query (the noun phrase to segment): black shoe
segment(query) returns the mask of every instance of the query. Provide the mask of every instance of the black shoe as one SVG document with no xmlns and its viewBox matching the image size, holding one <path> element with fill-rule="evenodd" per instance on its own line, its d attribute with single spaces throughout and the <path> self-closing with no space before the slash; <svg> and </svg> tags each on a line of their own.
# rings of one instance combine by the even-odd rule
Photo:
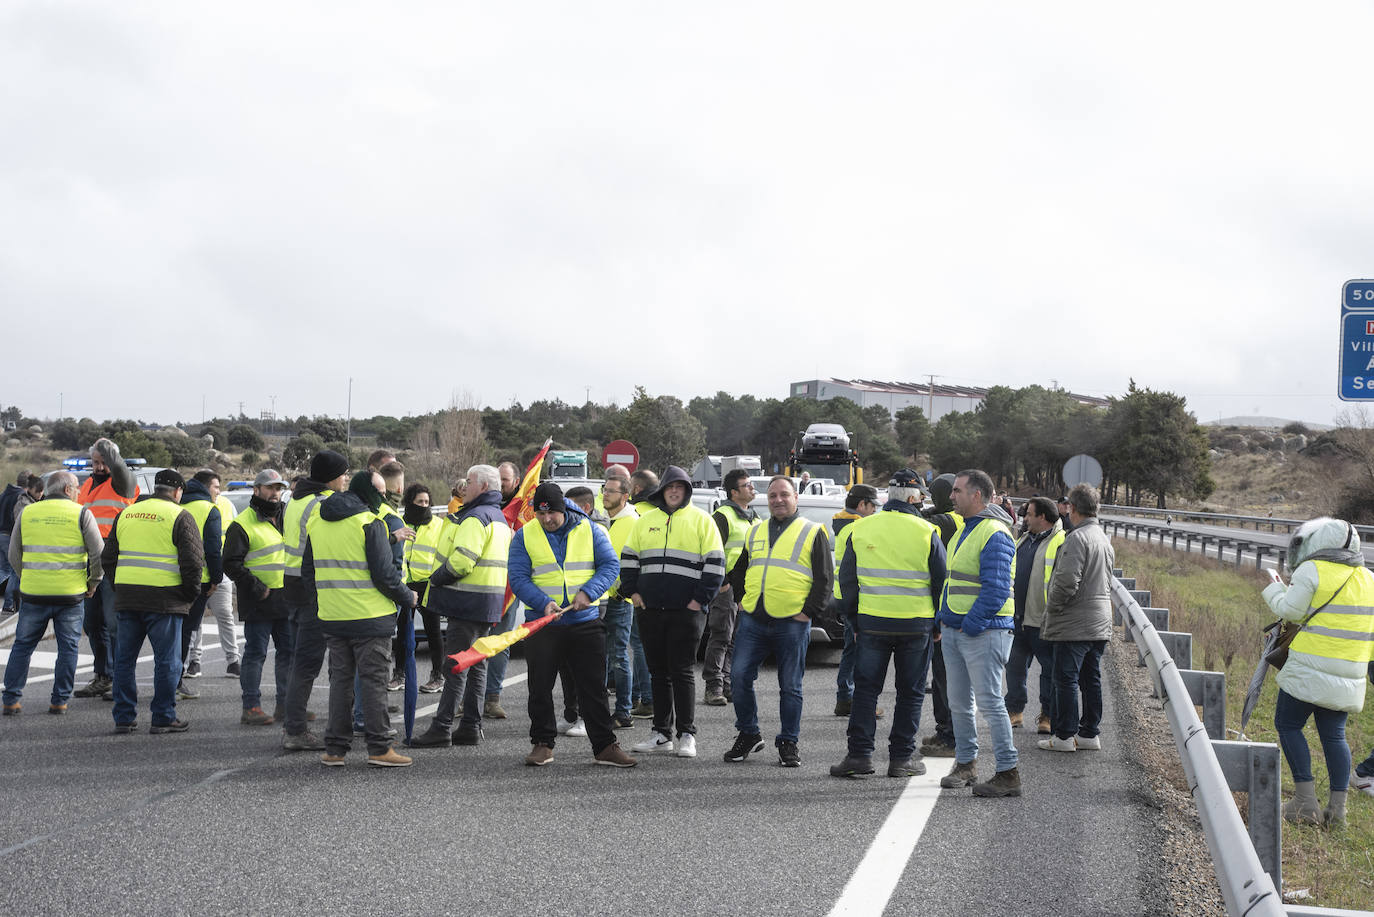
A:
<svg viewBox="0 0 1374 917">
<path fill-rule="evenodd" d="M 115 734 L 130 734 L 138 731 L 138 724 L 136 721 L 128 723 L 116 723 L 114 729 Z"/>
<path fill-rule="evenodd" d="M 101 696 L 102 700 L 110 702 L 114 700 L 112 689 L 108 689 L 103 692 Z"/>
<path fill-rule="evenodd" d="M 783 740 L 777 744 L 780 765 L 784 767 L 799 767 L 801 762 L 797 743 Z"/>
<path fill-rule="evenodd" d="M 239 677 L 241 674 L 241 665 L 239 661 L 234 661 L 227 664 L 225 673 L 226 677 Z"/>
<path fill-rule="evenodd" d="M 613 718 L 614 728 L 621 729 L 632 728 L 634 725 L 634 720 L 632 716 L 628 715 L 618 715 Z"/>
<path fill-rule="evenodd" d="M 184 676 L 186 678 L 197 678 L 202 676 L 202 667 L 200 661 L 192 661 L 187 666 Z"/>
<path fill-rule="evenodd" d="M 761 752 L 765 746 L 760 735 L 739 733 L 733 745 L 723 756 L 724 761 L 730 763 L 742 762 L 747 759 L 750 754 Z"/>
<path fill-rule="evenodd" d="M 421 734 L 413 736 L 409 743 L 410 747 L 446 747 L 450 745 L 451 739 L 447 731 L 436 729 L 431 727 Z"/>
<path fill-rule="evenodd" d="M 90 698 L 99 697 L 112 688 L 112 680 L 107 676 L 99 675 L 95 675 L 88 684 L 74 691 L 74 696 L 84 698 Z"/>
<path fill-rule="evenodd" d="M 177 719 L 165 724 L 153 724 L 150 728 L 150 734 L 173 733 L 186 732 L 189 728 L 189 722 Z"/>
<path fill-rule="evenodd" d="M 452 737 L 452 744 L 458 746 L 475 746 L 480 745 L 483 737 L 483 731 L 481 725 L 474 727 L 461 727 L 455 731 Z"/>
<path fill-rule="evenodd" d="M 890 760 L 886 776 L 897 778 L 917 776 L 926 774 L 926 765 L 918 758 L 908 758 L 910 759 Z"/>
<path fill-rule="evenodd" d="M 871 758 L 859 758 L 848 756 L 839 764 L 830 767 L 830 776 L 858 778 L 873 775 L 875 773 Z"/>
</svg>

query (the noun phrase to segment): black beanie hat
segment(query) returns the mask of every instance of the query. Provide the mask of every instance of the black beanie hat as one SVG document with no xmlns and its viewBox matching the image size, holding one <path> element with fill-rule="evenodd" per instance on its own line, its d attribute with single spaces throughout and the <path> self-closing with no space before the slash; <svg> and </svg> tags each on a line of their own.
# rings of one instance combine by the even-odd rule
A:
<svg viewBox="0 0 1374 917">
<path fill-rule="evenodd" d="M 540 484 L 535 491 L 532 501 L 531 507 L 534 512 L 547 511 L 566 512 L 566 505 L 563 492 L 558 484 L 547 481 Z"/>
<path fill-rule="evenodd" d="M 331 450 L 323 450 L 314 456 L 311 463 L 310 472 L 310 478 L 318 482 L 323 483 L 331 481 L 348 471 L 348 461 L 340 454 Z"/>
</svg>

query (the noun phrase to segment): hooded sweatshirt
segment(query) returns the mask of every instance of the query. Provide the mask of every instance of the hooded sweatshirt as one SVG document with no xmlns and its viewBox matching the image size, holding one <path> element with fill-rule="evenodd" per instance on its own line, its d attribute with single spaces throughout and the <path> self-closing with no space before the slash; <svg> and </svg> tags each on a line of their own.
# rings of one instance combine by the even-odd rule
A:
<svg viewBox="0 0 1374 917">
<path fill-rule="evenodd" d="M 208 584 L 213 585 L 221 582 L 223 571 L 222 563 L 223 527 L 218 507 L 214 507 L 210 512 L 205 522 L 202 534 L 204 559 L 208 577 Z M 185 482 L 181 502 L 183 506 L 200 501 L 214 503 L 207 486 L 193 478 Z"/>
<path fill-rule="evenodd" d="M 1015 546 L 1010 534 L 1011 518 L 999 505 L 988 505 L 982 512 L 968 520 L 949 552 L 950 568 L 958 549 L 977 527 L 1000 522 L 1007 529 L 995 532 L 990 536 L 981 553 L 979 569 L 980 587 L 978 596 L 967 614 L 960 614 L 950 611 L 943 597 L 937 617 L 940 624 L 962 630 L 967 636 L 976 636 L 988 629 L 1014 629 L 1014 620 L 1012 615 L 1002 616 L 997 613 L 1012 594 L 1012 570 L 1015 554 Z"/>
<path fill-rule="evenodd" d="M 710 516 L 692 504 L 690 479 L 683 469 L 669 465 L 658 488 L 644 499 L 645 506 L 621 553 L 621 595 L 628 596 L 638 593 L 646 609 L 685 609 L 690 601 L 696 601 L 704 611 L 719 590 L 724 578 L 724 550 L 718 529 Z M 668 486 L 680 482 L 687 486 L 688 498 L 677 509 L 669 512 L 662 493 Z"/>
<path fill-rule="evenodd" d="M 326 522 L 338 522 L 363 513 L 371 518 L 364 529 L 364 550 L 372 585 L 389 599 L 405 607 L 413 607 L 415 595 L 403 582 L 394 560 L 386 526 L 357 493 L 346 491 L 327 497 L 319 506 L 320 518 Z M 324 633 L 333 636 L 353 638 L 393 636 L 397 618 L 392 614 L 376 618 L 340 621 L 320 620 L 320 626 Z M 307 535 L 301 570 L 302 586 L 315 593 L 315 575 L 313 554 L 310 539 Z"/>
<path fill-rule="evenodd" d="M 579 588 L 591 601 L 590 607 L 575 612 L 570 610 L 549 626 L 568 626 L 598 619 L 597 600 L 612 586 L 619 574 L 619 564 L 607 534 L 601 526 L 591 523 L 579 507 L 565 498 L 565 520 L 556 531 L 544 533 L 555 558 L 561 567 L 566 561 L 567 538 L 576 526 L 586 520 L 592 531 L 595 570 L 591 579 Z M 509 552 L 508 573 L 511 590 L 527 608 L 525 617 L 527 621 L 542 617 L 550 600 L 561 607 L 569 606 L 574 595 L 549 595 L 532 581 L 532 561 L 525 546 L 525 535 L 531 526 L 540 526 L 537 519 L 529 522 L 514 535 Z"/>
</svg>

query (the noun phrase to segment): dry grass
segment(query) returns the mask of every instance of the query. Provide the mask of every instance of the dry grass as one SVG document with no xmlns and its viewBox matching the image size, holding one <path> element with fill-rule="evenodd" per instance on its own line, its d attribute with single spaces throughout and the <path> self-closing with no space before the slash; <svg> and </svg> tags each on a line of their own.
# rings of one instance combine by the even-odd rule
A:
<svg viewBox="0 0 1374 917">
<path fill-rule="evenodd" d="M 1227 728 L 1238 728 L 1246 690 L 1262 646 L 1261 628 L 1273 619 L 1259 594 L 1265 580 L 1260 573 L 1221 566 L 1216 561 L 1119 539 L 1114 541 L 1119 566 L 1137 579 L 1138 588 L 1151 590 L 1151 605 L 1170 608 L 1170 630 L 1194 633 L 1194 666 L 1227 673 Z M 1374 798 L 1354 791 L 1348 799 L 1349 827 L 1333 830 L 1284 824 L 1283 861 L 1285 887 L 1309 889 L 1317 904 L 1325 907 L 1374 908 Z M 1277 691 L 1272 675 L 1267 679 L 1257 707 L 1245 730 L 1251 741 L 1278 743 L 1272 720 Z M 1374 705 L 1367 704 L 1364 710 L 1347 721 L 1347 739 L 1356 762 L 1365 757 L 1374 743 Z M 1307 728 L 1319 800 L 1326 800 L 1329 784 L 1324 757 L 1313 726 Z M 1283 771 L 1284 797 L 1292 793 L 1291 774 L 1285 764 Z"/>
<path fill-rule="evenodd" d="M 1301 455 L 1262 452 L 1230 454 L 1213 459 L 1212 476 L 1217 488 L 1208 499 L 1197 504 L 1179 503 L 1187 508 L 1198 509 L 1204 504 L 1212 511 L 1248 515 L 1265 515 L 1272 511 L 1275 517 L 1306 519 L 1330 512 L 1333 508 L 1322 501 L 1331 490 L 1322 480 L 1329 476 L 1316 462 Z"/>
</svg>

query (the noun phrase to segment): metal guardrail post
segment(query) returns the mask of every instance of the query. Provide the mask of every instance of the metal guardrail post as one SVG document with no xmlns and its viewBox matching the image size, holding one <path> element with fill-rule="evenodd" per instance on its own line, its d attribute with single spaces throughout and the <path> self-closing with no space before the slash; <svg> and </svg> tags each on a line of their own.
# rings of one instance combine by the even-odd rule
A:
<svg viewBox="0 0 1374 917">
<path fill-rule="evenodd" d="M 1118 577 L 1127 589 L 1134 590 L 1136 587 L 1136 582 L 1135 578 Z"/>
<path fill-rule="evenodd" d="M 1114 581 L 1112 588 L 1112 603 L 1120 608 L 1125 625 L 1137 631 L 1136 644 L 1147 648 L 1152 671 L 1164 700 L 1163 705 L 1198 812 L 1228 914 L 1252 917 L 1279 917 L 1286 912 L 1273 880 L 1262 865 L 1241 818 L 1218 760 L 1176 665 L 1130 592 Z"/>
<path fill-rule="evenodd" d="M 1225 739 L 1226 699 L 1226 673 L 1186 669 L 1180 669 L 1180 675 L 1195 706 L 1202 707 L 1201 720 L 1211 739 Z"/>
<path fill-rule="evenodd" d="M 1151 592 L 1148 590 L 1128 590 L 1130 597 L 1143 607 L 1149 605 L 1151 598 Z"/>
<path fill-rule="evenodd" d="M 1192 668 L 1192 633 L 1161 631 L 1155 631 L 1169 657 L 1179 669 Z"/>
<path fill-rule="evenodd" d="M 1280 776 L 1280 749 L 1276 744 L 1215 740 L 1211 743 L 1230 790 L 1248 794 L 1249 835 L 1261 864 L 1271 877 L 1277 888 L 1281 888 L 1281 846 L 1282 824 Z"/>
</svg>

